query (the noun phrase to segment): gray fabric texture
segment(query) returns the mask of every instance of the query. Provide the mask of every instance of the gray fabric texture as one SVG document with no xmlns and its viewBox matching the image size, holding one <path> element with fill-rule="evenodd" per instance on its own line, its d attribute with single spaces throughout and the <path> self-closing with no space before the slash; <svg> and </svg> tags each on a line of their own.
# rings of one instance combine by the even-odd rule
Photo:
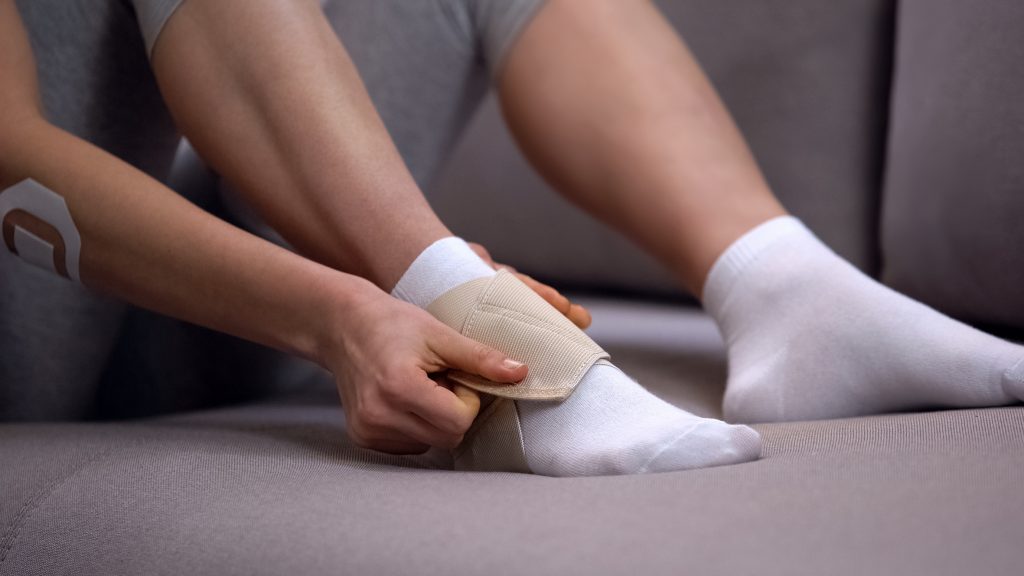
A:
<svg viewBox="0 0 1024 576">
<path fill-rule="evenodd" d="M 365 574 L 624 574 L 906 575 L 1019 574 L 1019 538 L 1024 529 L 1024 407 L 954 411 L 758 426 L 766 441 L 761 461 L 736 466 L 648 476 L 558 479 L 512 474 L 457 473 L 442 469 L 450 464 L 444 457 L 390 457 L 356 449 L 343 436 L 343 417 L 331 389 L 315 397 L 120 424 L 0 425 L 0 458 L 18 465 L 0 467 L 0 574 Z M 725 357 L 713 323 L 696 311 L 659 306 L 590 302 L 595 312 L 594 336 L 633 374 L 668 400 L 701 414 L 714 415 L 720 398 Z"/>
<path fill-rule="evenodd" d="M 695 53 L 738 122 L 775 192 L 787 207 L 839 253 L 864 270 L 875 272 L 877 265 L 877 214 L 887 115 L 894 7 L 893 0 L 846 0 L 822 3 L 815 0 L 721 1 L 667 0 L 658 3 Z M 428 196 L 441 217 L 457 234 L 486 245 L 497 258 L 559 284 L 675 295 L 681 290 L 673 279 L 648 256 L 560 199 L 527 165 L 507 133 L 494 100 L 489 100 L 469 129 L 447 169 L 432 186 Z"/>
<path fill-rule="evenodd" d="M 1024 4 L 1011 0 L 997 0 L 969 5 L 951 0 L 909 0 L 901 3 L 898 52 L 883 220 L 884 280 L 890 285 L 944 311 L 967 320 L 1024 329 L 1024 101 Z"/>
<path fill-rule="evenodd" d="M 478 36 L 482 44 L 483 54 L 492 78 L 498 78 L 508 54 L 523 29 L 544 4 L 546 0 L 518 0 L 510 2 L 506 0 L 470 0 L 469 7 Z"/>
<path fill-rule="evenodd" d="M 498 74 L 506 54 L 521 30 L 543 4 L 545 0 L 433 0 L 411 3 L 400 0 L 378 0 L 372 4 L 350 0 L 321 0 L 322 6 L 341 4 L 342 9 L 371 10 L 394 14 L 409 9 L 401 4 L 421 4 L 413 10 L 425 9 L 432 11 L 446 13 L 458 31 L 459 41 L 481 44 L 483 56 L 494 76 Z M 131 0 L 138 15 L 139 26 L 145 42 L 147 53 L 151 55 L 156 41 L 164 26 L 184 0 Z M 404 27 L 421 25 L 407 20 Z M 466 46 L 468 53 L 476 52 L 473 46 Z M 361 7 L 350 6 L 362 3 Z"/>
<path fill-rule="evenodd" d="M 139 28 L 144 39 L 147 55 L 151 55 L 154 46 L 167 21 L 180 6 L 184 0 L 131 0 L 136 12 Z"/>
</svg>

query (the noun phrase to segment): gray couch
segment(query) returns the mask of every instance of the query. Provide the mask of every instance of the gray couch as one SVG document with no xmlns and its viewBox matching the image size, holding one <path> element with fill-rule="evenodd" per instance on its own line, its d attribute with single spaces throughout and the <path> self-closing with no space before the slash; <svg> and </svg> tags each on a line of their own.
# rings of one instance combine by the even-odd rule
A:
<svg viewBox="0 0 1024 576">
<path fill-rule="evenodd" d="M 250 348 L 172 323 L 128 322 L 117 359 L 119 379 L 159 397 L 161 386 L 275 391 L 245 403 L 120 421 L 0 425 L 0 574 L 642 574 L 1020 574 L 1024 527 L 1024 407 L 944 411 L 756 426 L 766 440 L 761 461 L 736 466 L 652 476 L 570 479 L 451 472 L 445 454 L 397 458 L 357 449 L 345 438 L 342 414 L 328 377 L 305 366 L 254 365 Z M 933 306 L 1011 336 L 1024 331 L 1024 76 L 1024 7 L 1012 0 L 969 3 L 950 0 L 718 0 L 661 2 L 701 60 L 741 125 L 771 182 L 788 207 L 853 263 Z M 492 104 L 486 104 L 429 197 L 456 232 L 487 245 L 498 258 L 559 285 L 582 290 L 596 318 L 591 333 L 624 369 L 664 398 L 699 414 L 717 415 L 726 371 L 722 344 L 712 323 L 644 256 L 552 195 L 516 155 Z M 196 374 L 151 359 L 150 349 L 194 346 L 196 333 L 202 346 L 217 344 L 223 370 Z M 214 185 L 202 168 L 185 161 L 174 183 L 192 198 Z"/>
</svg>

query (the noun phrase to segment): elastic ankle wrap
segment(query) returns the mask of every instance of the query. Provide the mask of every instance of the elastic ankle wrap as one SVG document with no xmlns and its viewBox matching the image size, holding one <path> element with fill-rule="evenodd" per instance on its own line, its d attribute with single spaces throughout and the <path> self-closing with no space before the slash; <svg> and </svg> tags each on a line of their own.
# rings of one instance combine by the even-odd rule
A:
<svg viewBox="0 0 1024 576">
<path fill-rule="evenodd" d="M 494 470 L 527 472 L 517 409 L 514 401 L 562 401 L 572 393 L 591 366 L 600 361 L 607 361 L 609 355 L 574 324 L 510 272 L 502 270 L 491 276 L 464 283 L 443 294 L 428 306 L 428 312 L 463 335 L 501 351 L 513 359 L 525 363 L 529 369 L 527 377 L 518 384 L 496 383 L 475 375 L 457 371 L 449 372 L 448 377 L 458 383 L 494 398 L 484 397 L 481 412 L 462 444 L 455 452 L 457 469 Z"/>
</svg>

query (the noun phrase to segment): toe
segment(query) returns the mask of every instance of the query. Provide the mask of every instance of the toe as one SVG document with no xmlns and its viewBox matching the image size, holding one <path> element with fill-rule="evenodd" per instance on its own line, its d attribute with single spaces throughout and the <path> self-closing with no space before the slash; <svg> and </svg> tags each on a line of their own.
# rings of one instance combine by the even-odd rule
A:
<svg viewBox="0 0 1024 576">
<path fill-rule="evenodd" d="M 693 469 L 741 463 L 759 459 L 762 445 L 760 435 L 750 427 L 739 425 L 730 425 L 720 421 L 709 419 L 699 424 L 667 446 L 651 459 L 642 471 L 650 473 Z"/>
<path fill-rule="evenodd" d="M 1024 356 L 1004 373 L 1003 378 L 1003 389 L 1009 395 L 1019 400 L 1024 400 Z"/>
<path fill-rule="evenodd" d="M 739 463 L 751 461 L 759 459 L 762 451 L 762 440 L 760 435 L 757 431 L 750 427 L 749 426 L 732 426 L 733 432 L 731 445 L 732 461 L 722 463 Z"/>
</svg>

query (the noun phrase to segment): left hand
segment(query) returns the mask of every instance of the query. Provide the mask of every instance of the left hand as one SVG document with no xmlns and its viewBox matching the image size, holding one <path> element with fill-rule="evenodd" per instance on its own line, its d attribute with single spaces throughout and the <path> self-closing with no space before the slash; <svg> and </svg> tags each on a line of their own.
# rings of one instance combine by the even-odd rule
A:
<svg viewBox="0 0 1024 576">
<path fill-rule="evenodd" d="M 488 251 L 482 245 L 469 241 L 469 246 L 487 263 L 497 269 L 504 269 L 516 274 L 518 278 L 577 326 L 582 329 L 589 327 L 592 321 L 591 315 L 583 306 L 575 304 L 552 287 L 542 283 L 525 274 L 520 273 L 510 266 L 495 263 Z"/>
</svg>

